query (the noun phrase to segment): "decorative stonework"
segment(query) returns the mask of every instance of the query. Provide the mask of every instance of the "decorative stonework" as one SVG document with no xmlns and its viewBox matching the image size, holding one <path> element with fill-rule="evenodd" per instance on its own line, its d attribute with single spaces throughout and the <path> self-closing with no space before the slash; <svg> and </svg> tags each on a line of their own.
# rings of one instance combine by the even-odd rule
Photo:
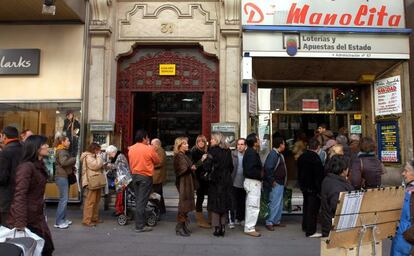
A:
<svg viewBox="0 0 414 256">
<path fill-rule="evenodd" d="M 108 23 L 109 13 L 109 7 L 112 3 L 112 1 L 110 0 L 90 0 L 91 17 L 90 24 L 93 25 L 105 25 Z"/>
<path fill-rule="evenodd" d="M 225 23 L 228 25 L 236 25 L 240 24 L 241 3 L 241 0 L 220 0 L 222 1 L 224 5 Z"/>
<path fill-rule="evenodd" d="M 172 4 L 163 4 L 151 12 L 149 8 L 148 4 L 135 4 L 133 8 L 125 14 L 125 19 L 119 20 L 118 27 L 118 40 L 123 41 L 155 41 L 166 40 L 189 41 L 215 41 L 217 38 L 217 20 L 210 18 L 210 12 L 203 9 L 202 4 L 188 4 L 188 10 L 183 10 Z"/>
</svg>

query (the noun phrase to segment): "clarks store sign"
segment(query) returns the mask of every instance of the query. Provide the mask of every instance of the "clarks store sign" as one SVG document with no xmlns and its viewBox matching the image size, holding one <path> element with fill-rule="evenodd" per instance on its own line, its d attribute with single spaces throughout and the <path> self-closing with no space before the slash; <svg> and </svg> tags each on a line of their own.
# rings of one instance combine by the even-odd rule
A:
<svg viewBox="0 0 414 256">
<path fill-rule="evenodd" d="M 14 74 L 23 75 L 35 75 L 39 74 L 40 53 L 40 49 L 0 49 L 0 75 L 16 75 Z"/>
<path fill-rule="evenodd" d="M 405 28 L 404 5 L 404 0 L 333 0 L 242 0 L 242 19 L 243 25 L 270 25 L 293 26 L 355 27 L 378 28 Z"/>
</svg>

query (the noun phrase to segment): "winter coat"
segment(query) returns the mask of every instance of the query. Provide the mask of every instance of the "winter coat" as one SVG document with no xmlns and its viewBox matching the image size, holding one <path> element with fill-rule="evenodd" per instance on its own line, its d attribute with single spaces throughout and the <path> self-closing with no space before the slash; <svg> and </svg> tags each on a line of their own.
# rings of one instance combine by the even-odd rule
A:
<svg viewBox="0 0 414 256">
<path fill-rule="evenodd" d="M 196 189 L 196 185 L 195 176 L 191 168 L 193 164 L 191 160 L 188 156 L 181 152 L 174 156 L 173 162 L 174 168 L 176 175 L 176 186 L 179 193 L 179 197 L 178 210 L 179 213 L 187 213 L 195 209 L 194 194 L 194 190 Z"/>
<path fill-rule="evenodd" d="M 239 152 L 237 150 L 233 150 L 232 153 L 233 165 L 232 178 L 233 183 L 235 179 L 236 178 L 238 166 L 239 162 L 238 157 Z M 244 182 L 244 178 L 243 176 L 243 180 Z"/>
<path fill-rule="evenodd" d="M 353 186 L 343 177 L 329 172 L 322 182 L 321 195 L 321 213 L 322 235 L 327 236 L 331 230 L 332 222 L 332 218 L 334 217 L 339 198 L 340 192 L 349 191 L 353 191 Z"/>
<path fill-rule="evenodd" d="M 14 190 L 16 169 L 19 163 L 20 159 L 22 155 L 22 144 L 18 141 L 13 141 L 8 143 L 0 153 L 0 212 L 8 212 L 13 196 Z"/>
<path fill-rule="evenodd" d="M 249 147 L 248 147 L 245 152 L 243 159 L 243 173 L 246 179 L 247 178 L 262 181 L 262 173 L 263 169 L 261 160 L 259 154 L 253 148 Z"/>
<path fill-rule="evenodd" d="M 84 187 L 88 186 L 88 180 L 86 175 L 89 175 L 88 176 L 93 172 L 103 172 L 103 165 L 104 163 L 100 155 L 97 155 L 89 152 L 85 152 L 81 154 L 80 160 L 82 164 L 82 187 Z"/>
<path fill-rule="evenodd" d="M 55 166 L 56 170 L 55 177 L 62 177 L 67 178 L 68 174 L 72 174 L 73 169 L 72 169 L 76 163 L 76 158 L 71 156 L 68 150 L 66 149 L 58 149 L 56 152 L 56 162 Z"/>
<path fill-rule="evenodd" d="M 406 241 L 403 237 L 403 233 L 411 226 L 410 205 L 410 199 L 414 190 L 413 182 L 407 186 L 405 194 L 403 206 L 400 219 L 399 225 L 395 236 L 392 240 L 392 243 L 390 256 L 404 256 L 411 255 L 412 245 Z"/>
<path fill-rule="evenodd" d="M 155 165 L 154 167 L 153 180 L 153 184 L 161 184 L 165 183 L 167 176 L 165 163 L 166 161 L 166 154 L 163 148 L 161 147 L 159 147 L 156 151 L 160 160 L 160 163 Z"/>
<path fill-rule="evenodd" d="M 299 186 L 302 192 L 305 193 L 319 194 L 321 190 L 321 184 L 324 177 L 324 168 L 322 164 L 321 160 L 318 154 L 310 150 L 306 150 L 298 159 L 297 163 L 298 167 L 298 180 Z"/>
<path fill-rule="evenodd" d="M 360 152 L 357 157 L 352 159 L 350 174 L 350 179 L 351 183 L 356 189 L 360 189 L 361 187 L 366 188 L 375 188 L 381 186 L 381 175 L 385 172 L 384 167 L 379 159 L 372 153 L 362 153 Z"/>
<path fill-rule="evenodd" d="M 200 177 L 205 173 L 203 167 L 201 160 L 203 155 L 207 153 L 207 152 L 204 151 L 195 146 L 191 149 L 190 153 L 192 162 L 197 166 L 197 168 L 195 172 L 197 179 L 200 180 Z"/>
<path fill-rule="evenodd" d="M 232 181 L 231 174 L 233 170 L 233 161 L 230 149 L 223 149 L 218 146 L 214 146 L 209 149 L 208 154 L 208 158 L 203 162 L 204 167 L 209 173 L 208 205 L 208 210 L 212 211 L 219 214 L 223 214 L 231 209 L 231 201 Z"/>
<path fill-rule="evenodd" d="M 51 234 L 45 219 L 44 211 L 44 196 L 48 175 L 43 161 L 38 161 L 34 162 L 22 162 L 17 168 L 16 173 L 14 197 L 10 209 L 8 220 L 8 226 L 20 228 L 26 227 L 41 237 L 45 239 L 45 246 L 44 251 L 51 253 L 54 249 Z"/>
</svg>

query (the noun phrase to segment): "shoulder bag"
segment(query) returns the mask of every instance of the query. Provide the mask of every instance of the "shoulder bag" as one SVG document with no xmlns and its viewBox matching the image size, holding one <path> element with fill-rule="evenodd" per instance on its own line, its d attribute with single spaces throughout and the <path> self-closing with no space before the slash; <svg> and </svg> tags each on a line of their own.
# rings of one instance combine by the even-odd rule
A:
<svg viewBox="0 0 414 256">
<path fill-rule="evenodd" d="M 95 190 L 100 189 L 106 186 L 106 179 L 103 173 L 99 171 L 93 171 L 89 170 L 86 159 L 86 157 L 84 161 L 86 168 L 86 178 L 88 183 L 87 188 L 90 190 Z"/>
</svg>

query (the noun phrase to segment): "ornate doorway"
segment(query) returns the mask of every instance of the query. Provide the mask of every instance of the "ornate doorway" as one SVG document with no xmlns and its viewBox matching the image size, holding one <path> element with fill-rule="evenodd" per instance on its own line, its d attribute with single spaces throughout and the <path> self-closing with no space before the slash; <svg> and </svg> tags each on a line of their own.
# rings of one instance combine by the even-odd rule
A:
<svg viewBox="0 0 414 256">
<path fill-rule="evenodd" d="M 151 46 L 146 47 L 138 46 L 130 55 L 119 58 L 118 63 L 116 94 L 116 130 L 121 133 L 123 150 L 133 143 L 134 127 L 138 126 L 133 124 L 135 115 L 134 110 L 139 112 L 134 106 L 136 93 L 145 92 L 160 92 L 164 93 L 191 92 L 201 93 L 202 102 L 201 107 L 201 121 L 202 133 L 208 137 L 210 134 L 210 124 L 219 121 L 219 67 L 217 58 L 206 54 L 200 47 L 169 47 L 161 46 L 157 47 Z M 159 64 L 176 64 L 176 75 L 172 76 L 159 76 Z"/>
</svg>

